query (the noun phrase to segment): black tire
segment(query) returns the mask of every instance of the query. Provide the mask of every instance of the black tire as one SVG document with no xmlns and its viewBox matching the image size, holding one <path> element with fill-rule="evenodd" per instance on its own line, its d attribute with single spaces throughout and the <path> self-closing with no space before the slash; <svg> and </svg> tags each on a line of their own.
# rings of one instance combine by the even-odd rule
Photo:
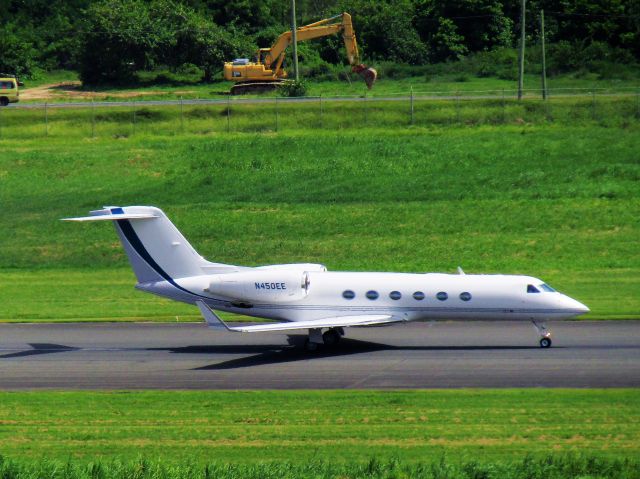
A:
<svg viewBox="0 0 640 479">
<path fill-rule="evenodd" d="M 322 337 L 323 337 L 323 341 L 325 345 L 330 346 L 334 346 L 338 344 L 340 340 L 341 336 L 339 332 L 334 329 L 330 329 L 324 333 Z"/>
<path fill-rule="evenodd" d="M 549 338 L 541 338 L 540 341 L 540 347 L 543 348 L 547 348 L 551 347 L 552 343 L 551 339 Z"/>
<path fill-rule="evenodd" d="M 310 341 L 308 338 L 305 342 L 304 347 L 305 350 L 309 352 L 313 352 L 317 350 L 318 346 L 318 344 Z"/>
<path fill-rule="evenodd" d="M 8 98 L 6 97 L 0 97 L 0 106 L 8 106 L 9 102 Z"/>
</svg>

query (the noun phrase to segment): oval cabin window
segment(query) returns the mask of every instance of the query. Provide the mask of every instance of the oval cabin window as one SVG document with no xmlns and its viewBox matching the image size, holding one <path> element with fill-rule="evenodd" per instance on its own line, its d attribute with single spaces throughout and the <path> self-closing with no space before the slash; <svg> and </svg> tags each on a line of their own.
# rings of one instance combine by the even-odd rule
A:
<svg viewBox="0 0 640 479">
<path fill-rule="evenodd" d="M 371 300 L 376 300 L 379 296 L 379 294 L 375 291 L 371 290 L 366 293 L 366 297 Z"/>
<path fill-rule="evenodd" d="M 345 290 L 342 294 L 343 298 L 350 300 L 355 298 L 355 294 L 353 291 L 349 290 Z"/>
<path fill-rule="evenodd" d="M 468 292 L 462 292 L 459 296 L 462 301 L 470 301 L 472 297 L 470 293 Z"/>
</svg>

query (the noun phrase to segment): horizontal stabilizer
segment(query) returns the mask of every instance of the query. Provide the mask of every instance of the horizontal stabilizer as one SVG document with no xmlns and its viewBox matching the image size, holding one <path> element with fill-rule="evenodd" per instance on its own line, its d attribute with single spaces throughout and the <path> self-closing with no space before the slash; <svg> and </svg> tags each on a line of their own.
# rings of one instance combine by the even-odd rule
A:
<svg viewBox="0 0 640 479">
<path fill-rule="evenodd" d="M 223 321 L 202 301 L 195 301 L 209 327 L 216 329 L 224 329 L 235 332 L 258 332 L 281 331 L 306 329 L 342 327 L 375 325 L 403 321 L 388 315 L 371 315 L 343 316 L 324 318 L 315 320 L 264 324 L 245 326 L 230 327 Z"/>
<path fill-rule="evenodd" d="M 104 215 L 100 215 L 83 217 L 69 218 L 63 218 L 62 221 L 73 221 L 77 222 L 96 221 L 113 221 L 117 220 L 140 219 L 147 219 L 156 218 L 159 216 L 152 214 L 108 214 Z"/>
</svg>

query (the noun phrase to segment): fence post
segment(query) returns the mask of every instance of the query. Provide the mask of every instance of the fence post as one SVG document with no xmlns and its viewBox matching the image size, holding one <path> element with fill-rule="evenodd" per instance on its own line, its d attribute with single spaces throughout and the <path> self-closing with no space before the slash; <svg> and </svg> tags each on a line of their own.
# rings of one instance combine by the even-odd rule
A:
<svg viewBox="0 0 640 479">
<path fill-rule="evenodd" d="M 180 100 L 180 120 L 181 132 L 184 132 L 184 127 L 183 108 L 183 98 L 181 95 Z"/>
<path fill-rule="evenodd" d="M 592 92 L 592 119 L 595 120 L 596 118 L 596 93 L 595 88 Z"/>
<path fill-rule="evenodd" d="M 410 94 L 410 124 L 413 125 L 414 123 L 414 101 L 413 88 L 411 85 Z"/>
<path fill-rule="evenodd" d="M 95 138 L 95 111 L 94 100 L 92 96 L 91 103 L 91 107 L 92 127 L 92 138 Z"/>
<path fill-rule="evenodd" d="M 135 135 L 136 131 L 136 102 L 134 98 L 133 103 L 133 130 L 132 134 Z"/>
<path fill-rule="evenodd" d="M 45 136 L 48 136 L 48 104 L 49 103 L 45 102 L 44 109 L 45 131 Z"/>
<path fill-rule="evenodd" d="M 367 92 L 365 92 L 364 99 L 364 124 L 367 125 L 368 123 L 368 113 L 367 96 Z"/>
<path fill-rule="evenodd" d="M 278 132 L 279 128 L 279 120 L 278 101 L 278 96 L 276 96 L 275 101 L 275 131 Z"/>
<path fill-rule="evenodd" d="M 506 121 L 506 111 L 505 94 L 504 87 L 502 90 L 502 99 L 501 103 L 502 111 L 502 123 L 504 124 Z"/>
<path fill-rule="evenodd" d="M 459 100 L 460 102 L 459 96 L 459 92 L 456 92 L 455 100 L 456 108 L 456 122 L 459 123 L 460 123 L 460 109 Z"/>
<path fill-rule="evenodd" d="M 322 93 L 320 93 L 319 99 L 319 103 L 320 121 L 320 126 L 322 129 L 323 125 L 323 106 L 322 97 Z"/>
<path fill-rule="evenodd" d="M 231 132 L 230 131 L 230 96 L 227 96 L 227 133 Z"/>
<path fill-rule="evenodd" d="M 546 67 L 545 44 L 545 30 L 544 15 L 544 11 L 542 8 L 540 11 L 540 19 L 541 37 L 542 59 L 542 99 L 545 100 L 547 99 L 546 72 Z"/>
<path fill-rule="evenodd" d="M 550 104 L 550 98 L 548 89 L 545 88 L 545 99 L 544 103 L 545 111 L 545 119 L 548 120 L 553 120 L 552 115 L 552 108 Z"/>
</svg>

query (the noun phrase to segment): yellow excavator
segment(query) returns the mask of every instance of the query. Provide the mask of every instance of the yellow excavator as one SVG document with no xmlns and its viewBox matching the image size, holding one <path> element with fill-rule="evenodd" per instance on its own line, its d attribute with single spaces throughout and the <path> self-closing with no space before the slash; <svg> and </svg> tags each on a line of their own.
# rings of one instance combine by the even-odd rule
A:
<svg viewBox="0 0 640 479">
<path fill-rule="evenodd" d="M 237 82 L 231 89 L 231 94 L 236 95 L 248 93 L 255 93 L 273 90 L 286 81 L 287 73 L 283 68 L 283 64 L 286 50 L 292 42 L 292 35 L 290 30 L 281 34 L 270 48 L 260 48 L 257 53 L 257 61 L 252 62 L 247 59 L 236 59 L 231 62 L 225 62 L 223 71 L 225 80 Z M 377 77 L 377 71 L 360 63 L 359 53 L 350 15 L 345 13 L 300 27 L 296 30 L 297 42 L 342 33 L 348 60 L 353 72 L 360 74 L 363 78 L 368 88 L 371 89 Z"/>
</svg>

